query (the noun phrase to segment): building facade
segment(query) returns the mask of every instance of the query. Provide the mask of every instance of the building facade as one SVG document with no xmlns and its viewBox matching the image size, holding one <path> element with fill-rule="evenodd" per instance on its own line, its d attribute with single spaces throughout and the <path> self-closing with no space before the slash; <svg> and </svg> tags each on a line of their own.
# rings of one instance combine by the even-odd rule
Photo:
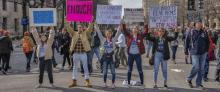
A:
<svg viewBox="0 0 220 92">
<path fill-rule="evenodd" d="M 0 28 L 5 29 L 6 29 L 12 33 L 14 35 L 21 35 L 22 33 L 22 26 L 20 22 L 22 18 L 22 7 L 21 0 L 0 0 L 0 13 L 1 11 L 0 16 Z"/>
</svg>

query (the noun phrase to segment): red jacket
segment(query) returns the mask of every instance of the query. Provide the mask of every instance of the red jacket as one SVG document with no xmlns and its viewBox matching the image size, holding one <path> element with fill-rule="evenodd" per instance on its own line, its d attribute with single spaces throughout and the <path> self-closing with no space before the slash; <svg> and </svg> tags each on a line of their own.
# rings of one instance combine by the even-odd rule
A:
<svg viewBox="0 0 220 92">
<path fill-rule="evenodd" d="M 147 30 L 143 32 L 138 34 L 137 37 L 137 43 L 139 51 L 139 52 L 141 55 L 145 53 L 145 47 L 143 42 L 144 38 L 147 34 L 148 31 Z M 133 35 L 129 32 L 127 31 L 129 30 L 124 30 L 124 33 L 126 37 L 127 41 L 128 50 L 127 50 L 129 54 L 130 47 L 133 39 Z"/>
</svg>

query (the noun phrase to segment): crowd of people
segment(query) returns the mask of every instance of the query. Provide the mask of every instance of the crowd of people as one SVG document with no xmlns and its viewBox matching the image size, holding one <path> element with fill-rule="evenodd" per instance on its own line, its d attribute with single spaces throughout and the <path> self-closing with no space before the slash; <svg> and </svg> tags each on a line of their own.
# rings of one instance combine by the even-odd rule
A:
<svg viewBox="0 0 220 92">
<path fill-rule="evenodd" d="M 103 75 L 104 87 L 108 87 L 107 80 L 108 69 L 110 69 L 112 76 L 111 88 L 115 88 L 116 74 L 117 76 L 116 69 L 119 64 L 125 67 L 128 67 L 127 74 L 127 82 L 126 87 L 131 87 L 131 79 L 134 60 L 136 63 L 140 79 L 140 87 L 144 89 L 145 88 L 144 81 L 144 75 L 142 65 L 143 61 L 142 57 L 146 52 L 146 57 L 149 58 L 149 64 L 153 66 L 154 88 L 158 88 L 157 84 L 158 80 L 157 79 L 160 65 L 161 65 L 164 82 L 164 87 L 168 88 L 168 80 L 167 65 L 170 58 L 176 65 L 176 55 L 179 43 L 179 35 L 182 30 L 183 37 L 182 41 L 184 42 L 185 62 L 192 64 L 192 68 L 186 80 L 190 88 L 206 88 L 202 85 L 202 81 L 208 81 L 209 63 L 210 61 L 217 60 L 218 62 L 216 70 L 216 81 L 220 83 L 220 48 L 219 32 L 202 24 L 202 22 L 192 22 L 185 29 L 173 28 L 166 29 L 162 28 L 155 28 L 149 29 L 147 24 L 142 28 L 137 25 L 128 27 L 126 24 L 122 23 L 116 28 L 118 30 L 108 29 L 100 29 L 99 25 L 95 23 L 89 23 L 87 28 L 80 23 L 75 26 L 77 27 L 72 27 L 68 25 L 56 32 L 52 27 L 48 27 L 44 33 L 40 33 L 35 27 L 31 27 L 30 31 L 24 33 L 21 45 L 27 60 L 26 72 L 30 72 L 31 68 L 30 63 L 33 56 L 35 62 L 39 64 L 39 84 L 37 88 L 42 87 L 44 71 L 46 70 L 52 87 L 54 87 L 53 74 L 53 67 L 57 67 L 57 65 L 54 54 L 55 54 L 55 50 L 63 56 L 63 61 L 61 69 L 64 71 L 67 60 L 69 70 L 72 70 L 72 82 L 68 87 L 73 87 L 77 86 L 78 68 L 78 63 L 80 63 L 81 71 L 85 79 L 85 85 L 88 87 L 92 87 L 92 83 L 90 81 L 90 74 L 93 73 L 93 57 L 95 53 L 97 57 L 96 66 Z M 10 62 L 10 55 L 13 50 L 12 42 L 9 36 L 9 32 L 4 30 L 0 30 L 0 62 L 3 67 L 0 68 L 3 74 L 7 74 L 7 70 L 10 69 L 9 60 Z M 196 85 L 193 85 L 192 80 L 197 74 Z M 170 53 L 170 48 L 171 50 L 171 56 Z"/>
</svg>

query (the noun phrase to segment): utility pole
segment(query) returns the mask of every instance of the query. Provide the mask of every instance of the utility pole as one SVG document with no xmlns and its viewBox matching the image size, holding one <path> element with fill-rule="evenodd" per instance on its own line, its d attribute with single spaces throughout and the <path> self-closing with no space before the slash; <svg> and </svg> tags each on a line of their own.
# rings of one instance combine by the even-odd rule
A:
<svg viewBox="0 0 220 92">
<path fill-rule="evenodd" d="M 27 22 L 27 9 L 26 11 L 27 7 L 27 0 L 23 0 L 22 3 L 22 11 L 23 15 L 22 22 Z M 23 33 L 27 31 L 27 23 L 22 23 L 23 27 Z"/>
<path fill-rule="evenodd" d="M 62 23 L 61 28 L 65 27 L 64 26 L 65 18 L 66 13 L 65 15 L 66 11 L 66 0 L 63 0 L 63 10 L 62 19 Z"/>
<path fill-rule="evenodd" d="M 41 0 L 41 5 L 40 5 L 42 9 L 44 6 L 44 0 Z M 41 27 L 41 33 L 43 33 L 43 27 Z"/>
<path fill-rule="evenodd" d="M 53 0 L 53 7 L 56 8 L 56 0 Z M 58 30 L 57 29 L 57 27 L 54 27 L 54 30 Z M 57 31 L 55 31 L 55 32 L 56 32 Z"/>
</svg>

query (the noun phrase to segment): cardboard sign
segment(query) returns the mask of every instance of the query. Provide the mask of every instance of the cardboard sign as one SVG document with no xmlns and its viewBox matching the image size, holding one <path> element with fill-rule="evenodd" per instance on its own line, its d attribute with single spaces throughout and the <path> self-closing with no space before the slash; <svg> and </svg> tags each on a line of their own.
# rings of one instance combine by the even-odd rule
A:
<svg viewBox="0 0 220 92">
<path fill-rule="evenodd" d="M 124 10 L 124 21 L 127 23 L 133 23 L 144 22 L 144 13 L 143 9 L 139 8 L 127 8 L 125 9 Z"/>
<path fill-rule="evenodd" d="M 97 24 L 120 24 L 121 21 L 122 7 L 121 5 L 98 5 L 97 7 L 96 20 Z"/>
<path fill-rule="evenodd" d="M 149 20 L 151 29 L 152 28 L 172 28 L 177 26 L 177 7 L 175 6 L 155 6 L 157 7 L 153 6 L 155 7 L 150 7 Z"/>
<path fill-rule="evenodd" d="M 70 22 L 72 21 L 77 22 L 92 22 L 93 20 L 93 4 L 92 0 L 67 0 L 66 3 L 67 1 L 66 6 L 67 4 L 66 9 L 66 20 Z"/>
<path fill-rule="evenodd" d="M 30 26 L 56 26 L 57 24 L 57 15 L 56 8 L 30 8 L 29 11 L 29 16 L 30 14 L 29 18 L 30 22 Z"/>
</svg>

